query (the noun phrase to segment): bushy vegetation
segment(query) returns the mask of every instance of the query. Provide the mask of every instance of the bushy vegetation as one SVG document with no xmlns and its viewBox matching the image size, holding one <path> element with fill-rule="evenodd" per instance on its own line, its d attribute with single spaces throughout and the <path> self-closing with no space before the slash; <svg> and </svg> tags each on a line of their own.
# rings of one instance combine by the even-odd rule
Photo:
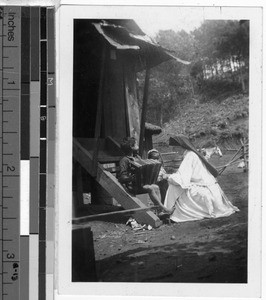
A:
<svg viewBox="0 0 266 300">
<path fill-rule="evenodd" d="M 216 102 L 200 103 L 196 105 L 190 103 L 183 107 L 178 116 L 164 125 L 162 134 L 154 137 L 154 142 L 166 143 L 168 142 L 169 134 L 177 134 L 182 133 L 194 140 L 204 142 L 210 140 L 220 145 L 229 140 L 235 139 L 238 140 L 248 136 L 248 126 L 249 104 L 248 97 L 242 94 L 238 94 L 227 98 L 219 104 Z"/>
<path fill-rule="evenodd" d="M 162 127 L 164 132 L 157 140 L 164 141 L 169 133 L 183 133 L 194 139 L 205 140 L 210 139 L 220 144 L 227 140 L 233 139 L 237 140 L 248 135 L 248 112 L 249 46 L 249 21 L 213 20 L 203 22 L 200 27 L 189 33 L 184 31 L 176 32 L 172 30 L 160 31 L 156 37 L 156 41 L 165 48 L 173 50 L 175 56 L 191 63 L 187 66 L 173 60 L 166 62 L 152 69 L 150 82 L 147 121 Z M 140 88 L 139 95 L 142 100 L 142 89 L 144 84 L 145 72 L 138 75 Z"/>
<path fill-rule="evenodd" d="M 199 99 L 200 97 L 200 102 L 215 102 L 219 103 L 225 99 L 226 98 L 241 92 L 241 83 L 237 82 L 234 82 L 223 79 L 210 79 L 204 81 L 204 85 L 201 86 L 200 92 L 198 95 Z"/>
<path fill-rule="evenodd" d="M 211 91 L 215 92 L 218 88 L 224 91 L 229 90 L 248 92 L 249 54 L 249 21 L 215 20 L 205 20 L 200 27 L 189 33 L 182 30 L 178 32 L 171 30 L 160 30 L 154 40 L 163 47 L 171 51 L 173 55 L 185 61 L 191 62 L 188 66 L 174 60 L 163 63 L 152 69 L 150 83 L 150 93 L 149 97 L 154 119 L 158 119 L 163 122 L 168 119 L 169 113 L 183 105 L 189 97 L 200 94 L 212 97 Z M 144 78 L 144 74 L 139 74 L 140 92 L 143 86 Z"/>
</svg>

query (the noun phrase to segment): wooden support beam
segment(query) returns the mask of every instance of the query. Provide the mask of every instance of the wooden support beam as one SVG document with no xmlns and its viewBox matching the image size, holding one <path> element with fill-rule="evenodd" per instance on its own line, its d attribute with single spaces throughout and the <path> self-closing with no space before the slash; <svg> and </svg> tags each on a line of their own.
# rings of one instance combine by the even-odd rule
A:
<svg viewBox="0 0 266 300">
<path fill-rule="evenodd" d="M 73 141 L 73 156 L 76 161 L 80 163 L 85 170 L 90 174 L 92 174 L 94 165 L 93 164 L 93 157 L 91 153 L 86 149 L 74 138 Z"/>
<path fill-rule="evenodd" d="M 97 111 L 96 118 L 95 131 L 95 135 L 96 141 L 94 146 L 93 157 L 93 171 L 92 176 L 95 176 L 97 171 L 97 167 L 98 157 L 99 147 L 100 143 L 99 140 L 101 132 L 102 116 L 103 91 L 104 77 L 104 73 L 106 61 L 106 46 L 103 47 L 102 58 L 102 62 L 100 75 L 100 79 L 98 92 Z"/>
<path fill-rule="evenodd" d="M 75 205 L 73 205 L 75 209 L 74 214 L 76 216 L 80 208 L 84 205 L 83 196 L 83 190 L 82 173 L 82 168 L 80 164 L 76 162 L 75 164 L 76 170 L 76 189 L 77 187 L 76 194 L 76 199 L 74 199 L 75 203 Z"/>
<path fill-rule="evenodd" d="M 142 156 L 144 149 L 144 142 L 145 126 L 147 110 L 148 99 L 149 89 L 150 67 L 146 69 L 145 79 L 144 90 L 142 106 L 141 120 L 140 129 L 139 148 L 139 152 L 140 156 Z"/>
<path fill-rule="evenodd" d="M 103 188 L 113 196 L 125 209 L 139 208 L 145 208 L 146 206 L 136 197 L 134 197 L 127 193 L 123 187 L 118 181 L 115 176 L 99 167 L 98 169 L 97 180 Z M 135 214 L 135 219 L 140 223 L 151 225 L 153 227 L 157 227 L 161 225 L 161 221 L 155 214 L 150 211 L 145 212 L 141 211 Z"/>
<path fill-rule="evenodd" d="M 144 207 L 132 209 L 115 211 L 104 213 L 90 215 L 81 217 L 75 218 L 72 219 L 72 224 L 78 224 L 85 223 L 90 221 L 100 219 L 98 218 L 103 218 L 107 216 L 120 215 L 132 213 L 133 214 L 140 211 L 147 211 L 153 208 L 157 208 L 159 206 L 151 206 L 149 207 Z"/>
<path fill-rule="evenodd" d="M 181 163 L 182 161 L 182 159 L 175 159 L 171 160 L 166 160 L 165 159 L 164 164 L 171 163 Z"/>
<path fill-rule="evenodd" d="M 117 202 L 121 204 L 123 208 L 127 209 L 142 208 L 146 207 L 141 201 L 141 200 L 136 197 L 131 196 L 123 187 L 118 181 L 116 177 L 106 170 L 98 163 L 97 173 L 95 179 L 111 196 L 115 198 Z M 74 138 L 73 145 L 73 150 L 74 160 L 75 158 L 90 175 L 94 171 L 93 158 L 91 154 Z M 160 219 L 153 213 L 149 211 L 145 212 L 141 211 L 135 214 L 135 219 L 140 223 L 142 223 L 156 227 L 160 226 L 162 223 Z"/>
<path fill-rule="evenodd" d="M 164 153 L 159 153 L 163 156 L 164 155 L 169 155 L 178 154 L 178 152 L 166 152 Z"/>
<path fill-rule="evenodd" d="M 73 229 L 72 234 L 72 282 L 93 282 L 97 281 L 97 277 L 95 259 L 95 255 L 93 241 L 93 234 L 90 227 L 85 228 L 79 228 Z"/>
</svg>

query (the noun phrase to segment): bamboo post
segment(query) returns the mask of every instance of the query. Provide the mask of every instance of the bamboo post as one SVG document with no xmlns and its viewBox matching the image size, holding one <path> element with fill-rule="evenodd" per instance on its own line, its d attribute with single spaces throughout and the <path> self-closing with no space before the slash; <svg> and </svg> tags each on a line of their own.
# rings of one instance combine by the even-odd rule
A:
<svg viewBox="0 0 266 300">
<path fill-rule="evenodd" d="M 82 168 L 80 164 L 76 162 L 76 178 L 77 190 L 76 192 L 77 202 L 75 203 L 76 207 L 76 213 L 78 213 L 78 210 L 84 205 L 83 196 L 83 190 L 82 173 Z"/>
<path fill-rule="evenodd" d="M 248 169 L 248 163 L 247 152 L 248 154 L 247 144 L 245 144 L 245 141 L 241 139 L 241 143 L 243 148 L 243 153 L 244 165 L 245 163 L 244 167 L 244 171 L 245 173 Z"/>
<path fill-rule="evenodd" d="M 226 165 L 222 167 L 223 168 L 219 171 L 219 175 L 223 174 L 222 173 L 226 168 L 228 166 L 233 162 L 235 161 L 235 158 L 239 152 L 243 149 L 243 146 L 241 146 L 231 159 Z"/>
<path fill-rule="evenodd" d="M 143 98 L 142 108 L 141 121 L 140 129 L 139 148 L 139 152 L 140 156 L 142 156 L 144 148 L 144 140 L 145 126 L 147 110 L 148 98 L 149 87 L 150 69 L 151 68 L 147 67 L 145 76 L 145 80 Z"/>
</svg>

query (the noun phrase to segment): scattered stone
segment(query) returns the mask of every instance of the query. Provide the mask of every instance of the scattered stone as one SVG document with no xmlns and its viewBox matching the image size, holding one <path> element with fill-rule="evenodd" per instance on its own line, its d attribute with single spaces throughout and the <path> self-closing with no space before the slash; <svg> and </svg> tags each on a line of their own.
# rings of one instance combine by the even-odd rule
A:
<svg viewBox="0 0 266 300">
<path fill-rule="evenodd" d="M 140 240 L 137 241 L 138 244 L 141 244 L 146 243 L 144 241 Z"/>
<path fill-rule="evenodd" d="M 176 238 L 173 234 L 171 237 L 171 240 L 175 240 Z"/>
</svg>

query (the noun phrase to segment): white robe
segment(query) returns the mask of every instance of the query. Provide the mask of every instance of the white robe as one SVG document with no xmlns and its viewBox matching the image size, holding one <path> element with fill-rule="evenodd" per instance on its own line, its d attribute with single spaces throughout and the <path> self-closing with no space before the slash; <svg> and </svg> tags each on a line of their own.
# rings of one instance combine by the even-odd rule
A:
<svg viewBox="0 0 266 300">
<path fill-rule="evenodd" d="M 173 174 L 171 174 L 168 180 L 169 184 L 169 187 L 167 191 L 164 205 L 171 209 L 175 204 L 175 209 L 170 218 L 175 222 L 181 222 L 199 220 L 205 218 L 215 218 L 228 216 L 239 210 L 237 207 L 233 206 L 231 202 L 227 198 L 214 177 L 207 169 L 198 156 L 193 151 L 188 151 L 184 154 L 184 158 L 177 172 Z"/>
</svg>

